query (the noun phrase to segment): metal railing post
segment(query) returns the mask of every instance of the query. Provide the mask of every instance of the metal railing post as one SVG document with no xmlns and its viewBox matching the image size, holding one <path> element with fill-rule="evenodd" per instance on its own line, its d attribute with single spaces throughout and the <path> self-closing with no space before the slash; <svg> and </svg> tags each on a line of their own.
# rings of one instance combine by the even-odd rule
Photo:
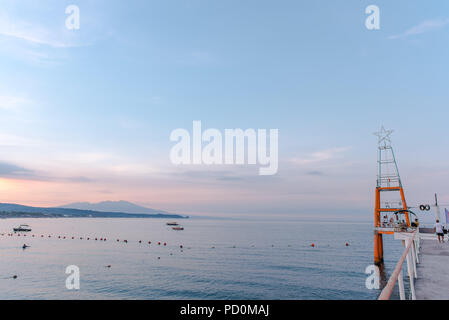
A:
<svg viewBox="0 0 449 320">
<path fill-rule="evenodd" d="M 415 244 L 414 246 L 415 250 L 416 263 L 420 263 L 419 256 L 419 241 L 418 239 L 414 241 L 414 245 Z"/>
<path fill-rule="evenodd" d="M 399 290 L 400 296 L 400 300 L 405 300 L 405 293 L 404 284 L 403 275 L 403 271 L 401 270 L 398 277 Z"/>
<path fill-rule="evenodd" d="M 416 257 L 414 241 L 412 240 L 413 242 L 411 248 L 411 254 L 413 265 L 414 276 L 416 279 L 418 278 L 417 273 L 417 268 Z"/>
<path fill-rule="evenodd" d="M 412 264 L 411 252 L 409 250 L 406 256 L 407 262 L 407 268 L 409 277 L 412 300 L 416 300 L 416 297 L 414 285 L 414 276 L 412 267 L 411 263 Z M 411 241 L 413 240 L 409 240 L 407 242 Z"/>
</svg>

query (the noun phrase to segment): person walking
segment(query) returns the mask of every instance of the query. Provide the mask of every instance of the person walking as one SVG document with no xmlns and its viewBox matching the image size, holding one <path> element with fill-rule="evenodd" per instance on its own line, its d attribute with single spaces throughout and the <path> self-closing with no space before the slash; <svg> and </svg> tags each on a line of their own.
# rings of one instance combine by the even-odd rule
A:
<svg viewBox="0 0 449 320">
<path fill-rule="evenodd" d="M 443 225 L 438 221 L 440 220 L 436 220 L 436 222 L 434 226 L 434 232 L 437 234 L 439 243 L 443 243 L 444 241 L 444 236 Z"/>
</svg>

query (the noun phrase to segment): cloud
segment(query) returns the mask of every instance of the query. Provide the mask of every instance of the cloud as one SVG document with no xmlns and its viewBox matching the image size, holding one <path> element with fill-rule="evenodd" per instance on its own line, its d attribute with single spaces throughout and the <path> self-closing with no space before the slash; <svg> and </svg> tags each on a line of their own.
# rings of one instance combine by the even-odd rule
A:
<svg viewBox="0 0 449 320">
<path fill-rule="evenodd" d="M 55 176 L 49 175 L 45 173 L 40 173 L 11 163 L 0 161 L 0 177 L 11 179 L 14 179 L 30 181 L 58 182 L 77 183 L 93 183 L 96 181 L 88 177 L 80 176 Z"/>
<path fill-rule="evenodd" d="M 67 57 L 69 48 L 83 47 L 91 45 L 93 40 L 86 39 L 86 37 L 93 38 L 93 32 L 88 34 L 76 31 L 66 29 L 64 23 L 64 15 L 61 15 L 61 19 L 56 19 L 45 10 L 38 7 L 35 10 L 42 10 L 36 19 L 35 15 L 27 17 L 24 15 L 19 16 L 15 13 L 21 5 L 15 2 L 12 5 L 14 9 L 7 9 L 0 11 L 0 50 L 8 55 L 18 59 L 28 61 L 29 63 L 47 66 L 51 66 L 60 65 Z"/>
<path fill-rule="evenodd" d="M 31 23 L 17 19 L 12 19 L 5 14 L 0 14 L 0 35 L 18 40 L 24 41 L 30 44 L 48 46 L 54 48 L 64 48 L 77 47 L 80 46 L 71 41 L 67 41 L 67 37 L 62 37 L 64 34 L 50 31 L 50 29 L 36 23 Z"/>
<path fill-rule="evenodd" d="M 22 176 L 30 174 L 32 171 L 29 170 L 19 166 L 9 163 L 0 161 L 0 176 L 12 177 L 13 176 Z"/>
<path fill-rule="evenodd" d="M 324 174 L 324 172 L 316 170 L 312 171 L 310 171 L 306 172 L 307 175 L 314 176 L 323 176 Z"/>
<path fill-rule="evenodd" d="M 78 176 L 80 177 L 74 177 L 62 178 L 62 180 L 70 182 L 81 183 L 91 183 L 95 181 L 93 179 L 82 176 Z"/>
<path fill-rule="evenodd" d="M 403 38 L 415 35 L 426 33 L 435 30 L 443 28 L 447 25 L 449 24 L 449 19 L 435 19 L 433 20 L 427 20 L 420 23 L 420 24 L 415 26 L 400 34 L 390 36 L 389 39 L 396 39 Z"/>
<path fill-rule="evenodd" d="M 0 146 L 3 147 L 31 147 L 42 146 L 44 143 L 41 141 L 35 139 L 14 135 L 8 134 L 4 134 L 0 133 Z"/>
<path fill-rule="evenodd" d="M 332 148 L 324 150 L 311 153 L 303 157 L 290 159 L 290 162 L 300 165 L 307 165 L 325 161 L 333 159 L 339 157 L 342 153 L 351 149 L 350 147 L 340 147 L 338 148 Z"/>
<path fill-rule="evenodd" d="M 31 103 L 31 101 L 27 99 L 19 97 L 7 96 L 0 96 L 0 109 L 12 110 L 17 108 L 23 105 Z"/>
</svg>

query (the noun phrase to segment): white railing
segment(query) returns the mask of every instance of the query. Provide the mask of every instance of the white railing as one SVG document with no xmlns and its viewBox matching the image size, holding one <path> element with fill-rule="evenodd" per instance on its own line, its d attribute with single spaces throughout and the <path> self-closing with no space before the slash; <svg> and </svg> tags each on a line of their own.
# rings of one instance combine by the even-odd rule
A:
<svg viewBox="0 0 449 320">
<path fill-rule="evenodd" d="M 399 288 L 400 299 L 405 300 L 406 298 L 405 293 L 403 271 L 403 266 L 405 259 L 407 262 L 407 269 L 410 282 L 410 295 L 412 300 L 416 300 L 416 294 L 415 290 L 414 281 L 417 277 L 417 263 L 419 263 L 419 255 L 420 243 L 419 230 L 416 230 L 412 235 L 408 235 L 402 240 L 404 244 L 405 248 L 404 253 L 403 253 L 386 285 L 379 296 L 379 300 L 389 300 L 395 287 L 396 282 L 398 282 Z"/>
</svg>

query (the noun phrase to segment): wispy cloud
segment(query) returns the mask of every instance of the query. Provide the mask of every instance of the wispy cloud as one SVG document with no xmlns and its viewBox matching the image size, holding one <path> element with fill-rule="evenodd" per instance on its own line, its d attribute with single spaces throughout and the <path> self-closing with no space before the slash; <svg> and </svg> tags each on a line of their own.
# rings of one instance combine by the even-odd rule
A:
<svg viewBox="0 0 449 320">
<path fill-rule="evenodd" d="M 37 146 L 41 146 L 45 143 L 44 142 L 39 140 L 27 137 L 4 133 L 0 133 L 0 147 L 19 147 L 21 148 L 33 146 L 33 147 Z"/>
<path fill-rule="evenodd" d="M 424 21 L 417 25 L 412 27 L 403 33 L 395 35 L 390 36 L 389 39 L 397 39 L 426 33 L 435 30 L 443 28 L 448 25 L 449 25 L 449 19 L 435 19 L 431 20 L 428 20 Z"/>
<path fill-rule="evenodd" d="M 11 110 L 16 109 L 23 105 L 31 103 L 31 101 L 27 99 L 21 97 L 9 96 L 0 96 L 0 109 L 2 109 Z"/>
<path fill-rule="evenodd" d="M 36 181 L 55 182 L 80 183 L 91 183 L 95 181 L 90 178 L 83 176 L 71 176 L 57 175 L 50 173 L 43 172 L 32 170 L 10 162 L 0 161 L 0 177 L 5 178 L 22 180 L 27 181 Z"/>
<path fill-rule="evenodd" d="M 0 176 L 15 176 L 17 175 L 22 176 L 25 174 L 29 174 L 31 171 L 22 167 L 9 163 L 0 161 Z"/>
<path fill-rule="evenodd" d="M 67 48 L 80 46 L 81 45 L 71 41 L 74 39 L 69 38 L 62 32 L 54 32 L 56 31 L 39 24 L 11 18 L 5 14 L 0 14 L 0 35 L 6 37 L 24 41 L 30 44 L 48 46 L 54 48 Z M 59 31 L 64 29 L 56 29 Z"/>
<path fill-rule="evenodd" d="M 290 159 L 290 162 L 300 165 L 306 165 L 321 162 L 339 157 L 342 153 L 351 149 L 350 147 L 340 147 L 336 148 L 332 148 L 315 152 L 309 154 L 302 157 Z"/>
</svg>

